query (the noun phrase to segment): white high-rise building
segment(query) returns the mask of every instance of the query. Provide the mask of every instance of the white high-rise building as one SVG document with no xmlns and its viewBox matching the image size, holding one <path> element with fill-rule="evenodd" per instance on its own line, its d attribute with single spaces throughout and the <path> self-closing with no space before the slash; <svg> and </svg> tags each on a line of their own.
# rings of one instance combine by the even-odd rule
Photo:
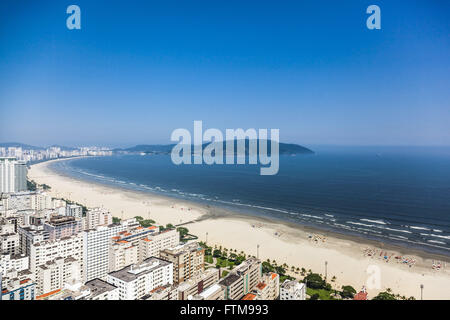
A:
<svg viewBox="0 0 450 320">
<path fill-rule="evenodd" d="M 10 193 L 23 191 L 27 191 L 27 168 L 25 162 L 21 161 L 17 161 L 15 157 L 2 157 L 0 160 L 0 193 Z"/>
<path fill-rule="evenodd" d="M 95 229 L 83 232 L 84 272 L 84 282 L 86 282 L 97 278 L 104 279 L 109 271 L 109 251 L 111 238 L 117 235 L 117 233 L 125 230 L 128 228 L 138 227 L 139 223 L 134 219 L 130 219 L 123 221 L 119 224 L 113 224 L 106 226 L 99 226 Z"/>
</svg>

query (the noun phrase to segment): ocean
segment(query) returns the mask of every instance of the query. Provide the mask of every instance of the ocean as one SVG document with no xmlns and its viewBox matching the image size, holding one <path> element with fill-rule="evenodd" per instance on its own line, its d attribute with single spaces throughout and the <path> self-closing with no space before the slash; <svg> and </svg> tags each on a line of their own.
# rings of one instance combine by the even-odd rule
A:
<svg viewBox="0 0 450 320">
<path fill-rule="evenodd" d="M 262 216 L 340 233 L 354 235 L 450 256 L 450 148 L 423 147 L 315 147 L 315 155 L 280 156 L 280 169 L 278 175 L 262 177 L 259 173 L 260 165 L 173 165 L 169 155 L 120 155 L 75 159 L 52 163 L 51 168 L 57 172 L 77 178 L 118 187 L 154 193 L 224 207 L 244 214 Z"/>
</svg>

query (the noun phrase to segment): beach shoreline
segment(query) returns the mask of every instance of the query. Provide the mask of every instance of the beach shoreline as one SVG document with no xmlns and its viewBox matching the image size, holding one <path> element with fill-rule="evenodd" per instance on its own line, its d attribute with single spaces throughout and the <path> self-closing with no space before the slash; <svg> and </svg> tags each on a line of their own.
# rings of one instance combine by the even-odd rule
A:
<svg viewBox="0 0 450 320">
<path fill-rule="evenodd" d="M 321 230 L 284 221 L 274 220 L 264 217 L 246 215 L 222 208 L 170 197 L 82 180 L 55 172 L 49 168 L 49 164 L 55 161 L 64 161 L 69 159 L 60 159 L 33 164 L 29 172 L 29 178 L 37 183 L 51 186 L 50 194 L 55 197 L 66 198 L 90 207 L 105 207 L 116 217 L 127 219 L 138 215 L 154 220 L 160 225 L 171 223 L 175 225 L 182 224 L 189 228 L 190 233 L 197 235 L 200 241 L 208 241 L 208 245 L 215 245 L 238 250 L 256 256 L 259 244 L 259 255 L 262 260 L 276 260 L 279 265 L 286 263 L 290 266 L 300 267 L 318 273 L 324 274 L 324 263 L 328 261 L 327 270 L 328 279 L 336 276 L 336 282 L 331 285 L 339 290 L 341 285 L 351 285 L 359 291 L 371 276 L 367 271 L 369 267 L 374 266 L 379 270 L 380 288 L 368 288 L 369 297 L 373 297 L 379 292 L 390 288 L 395 293 L 420 299 L 420 284 L 425 286 L 424 299 L 450 299 L 450 294 L 445 288 L 450 285 L 449 257 L 368 239 L 363 239 L 359 237 Z M 411 267 L 404 263 L 395 261 L 395 256 L 405 256 L 416 261 Z M 442 268 L 438 271 L 431 268 L 433 260 L 441 261 Z M 372 253 L 371 258 L 363 253 Z M 384 255 L 390 256 L 387 260 Z"/>
</svg>

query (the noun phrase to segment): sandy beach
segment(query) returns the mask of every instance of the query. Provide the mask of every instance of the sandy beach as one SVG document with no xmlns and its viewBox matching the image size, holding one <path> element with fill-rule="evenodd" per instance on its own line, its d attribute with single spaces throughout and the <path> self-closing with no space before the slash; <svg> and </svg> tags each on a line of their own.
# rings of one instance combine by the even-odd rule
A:
<svg viewBox="0 0 450 320">
<path fill-rule="evenodd" d="M 245 252 L 256 256 L 258 243 L 260 260 L 276 260 L 279 265 L 285 263 L 290 267 L 310 269 L 314 272 L 325 274 L 325 261 L 327 261 L 327 275 L 329 280 L 335 275 L 336 281 L 331 283 L 337 290 L 343 285 L 351 285 L 358 291 L 366 284 L 370 298 L 390 287 L 394 293 L 420 299 L 420 285 L 424 284 L 423 299 L 450 299 L 450 258 L 352 237 L 305 228 L 295 225 L 240 214 L 222 209 L 152 194 L 133 191 L 78 180 L 57 174 L 48 167 L 50 161 L 33 165 L 28 173 L 29 179 L 51 186 L 51 195 L 55 197 L 67 198 L 90 207 L 105 207 L 115 216 L 123 219 L 139 216 L 154 220 L 160 225 L 173 224 L 185 224 L 191 233 L 197 235 L 202 242 L 207 239 L 208 245 L 216 245 Z M 441 270 L 432 269 L 433 261 L 441 261 Z"/>
</svg>

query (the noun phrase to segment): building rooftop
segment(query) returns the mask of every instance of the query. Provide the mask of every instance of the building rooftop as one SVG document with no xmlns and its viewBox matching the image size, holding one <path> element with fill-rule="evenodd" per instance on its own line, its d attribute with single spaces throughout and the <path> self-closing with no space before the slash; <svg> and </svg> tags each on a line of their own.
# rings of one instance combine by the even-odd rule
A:
<svg viewBox="0 0 450 320">
<path fill-rule="evenodd" d="M 302 289 L 305 284 L 303 283 L 299 283 L 298 281 L 292 280 L 286 280 L 286 281 L 282 283 L 281 287 L 286 290 L 293 291 Z"/>
<path fill-rule="evenodd" d="M 218 283 L 225 286 L 229 286 L 240 279 L 241 277 L 239 275 L 232 273 L 228 275 Z"/>
<path fill-rule="evenodd" d="M 245 295 L 242 299 L 243 300 L 255 300 L 256 296 L 255 294 L 249 293 Z"/>
<path fill-rule="evenodd" d="M 91 293 L 91 297 L 94 297 L 102 294 L 106 292 L 111 291 L 117 288 L 117 287 L 104 281 L 100 279 L 93 279 L 93 280 L 86 282 L 85 285 L 89 288 Z"/>
<path fill-rule="evenodd" d="M 219 284 L 216 284 L 212 285 L 200 293 L 198 295 L 203 298 L 206 299 L 219 290 L 222 290 L 222 288 Z"/>
<path fill-rule="evenodd" d="M 181 244 L 172 248 L 168 248 L 163 250 L 164 252 L 177 256 L 189 251 L 192 252 L 202 250 L 203 248 L 199 246 L 200 245 L 196 242 L 189 242 L 191 243 Z"/>
<path fill-rule="evenodd" d="M 127 282 L 132 282 L 140 276 L 153 271 L 153 270 L 172 264 L 169 262 L 155 257 L 151 257 L 144 260 L 141 264 L 128 266 L 120 270 L 109 273 L 109 275 L 113 277 L 121 280 Z"/>
</svg>

